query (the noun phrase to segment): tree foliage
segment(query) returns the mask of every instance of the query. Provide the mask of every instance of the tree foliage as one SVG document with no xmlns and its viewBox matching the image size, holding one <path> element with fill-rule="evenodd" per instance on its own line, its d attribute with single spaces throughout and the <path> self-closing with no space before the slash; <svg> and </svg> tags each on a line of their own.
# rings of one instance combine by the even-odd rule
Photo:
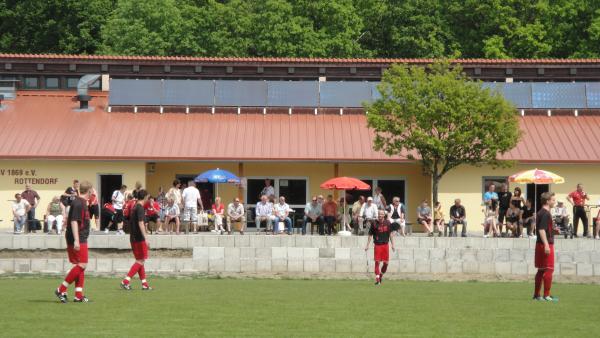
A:
<svg viewBox="0 0 600 338">
<path fill-rule="evenodd" d="M 516 146 L 520 136 L 520 132 L 515 108 L 498 93 L 482 88 L 479 82 L 470 80 L 458 66 L 452 67 L 446 62 L 438 62 L 426 68 L 403 65 L 394 65 L 384 73 L 382 81 L 378 88 L 382 96 L 372 103 L 366 105 L 368 124 L 375 132 L 374 148 L 390 155 L 408 154 L 408 158 L 414 159 L 416 153 L 423 166 L 424 173 L 432 176 L 434 201 L 437 201 L 437 189 L 439 181 L 449 171 L 461 165 L 479 165 L 488 164 L 496 166 L 506 164 L 498 160 L 498 155 L 506 152 Z"/>
</svg>

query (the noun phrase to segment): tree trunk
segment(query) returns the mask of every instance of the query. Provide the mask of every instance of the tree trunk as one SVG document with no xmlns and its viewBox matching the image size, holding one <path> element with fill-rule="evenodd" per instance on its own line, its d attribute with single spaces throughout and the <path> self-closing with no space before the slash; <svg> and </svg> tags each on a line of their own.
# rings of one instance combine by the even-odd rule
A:
<svg viewBox="0 0 600 338">
<path fill-rule="evenodd" d="M 438 175 L 432 175 L 432 196 L 433 200 L 432 202 L 432 206 L 435 206 L 438 201 L 438 189 L 440 178 Z"/>
</svg>

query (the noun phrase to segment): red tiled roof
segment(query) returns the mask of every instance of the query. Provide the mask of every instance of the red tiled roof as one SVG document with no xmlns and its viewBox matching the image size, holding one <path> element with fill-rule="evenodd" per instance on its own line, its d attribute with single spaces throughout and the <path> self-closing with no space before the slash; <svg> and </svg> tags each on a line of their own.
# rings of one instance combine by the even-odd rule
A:
<svg viewBox="0 0 600 338">
<path fill-rule="evenodd" d="M 266 114 L 255 114 L 163 113 L 109 113 L 105 111 L 107 97 L 105 93 L 93 93 L 94 97 L 90 104 L 96 108 L 93 112 L 74 112 L 79 104 L 72 99 L 74 92 L 28 92 L 20 92 L 16 100 L 3 102 L 6 106 L 0 113 L 0 158 L 90 159 L 94 160 L 135 159 L 152 161 L 171 160 L 228 161 L 359 161 L 363 162 L 390 161 L 406 161 L 404 157 L 389 157 L 372 149 L 373 132 L 367 128 L 365 115 L 361 114 Z M 595 135 L 600 126 L 600 115 L 580 116 L 527 116 L 519 118 L 525 135 L 516 148 L 502 158 L 524 162 L 547 162 L 600 163 L 600 136 Z"/>
<path fill-rule="evenodd" d="M 217 63 L 258 63 L 311 64 L 385 64 L 398 63 L 425 64 L 433 62 L 435 59 L 427 58 L 315 58 L 293 57 L 204 57 L 182 56 L 122 56 L 100 55 L 80 55 L 58 54 L 20 54 L 0 53 L 0 60 L 4 59 L 11 60 L 17 59 L 32 60 L 90 61 L 95 61 L 118 62 L 123 61 L 146 62 L 194 62 Z M 550 58 L 538 59 L 490 59 L 475 58 L 471 59 L 458 59 L 452 60 L 452 62 L 464 64 L 538 64 L 585 64 L 600 63 L 600 58 L 588 59 L 554 59 Z"/>
</svg>

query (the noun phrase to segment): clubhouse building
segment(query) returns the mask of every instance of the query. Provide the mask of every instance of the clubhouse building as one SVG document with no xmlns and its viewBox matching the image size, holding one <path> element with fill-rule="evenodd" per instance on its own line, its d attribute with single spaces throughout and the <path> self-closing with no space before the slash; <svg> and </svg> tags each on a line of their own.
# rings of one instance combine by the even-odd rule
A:
<svg viewBox="0 0 600 338">
<path fill-rule="evenodd" d="M 343 59 L 142 57 L 0 54 L 0 191 L 0 228 L 12 228 L 10 203 L 28 182 L 42 197 L 36 216 L 41 219 L 51 198 L 61 194 L 75 178 L 92 182 L 98 188 L 102 203 L 108 201 L 113 190 L 124 184 L 132 188 L 137 180 L 155 196 L 161 186 L 168 189 L 175 178 L 186 181 L 209 169 L 226 169 L 243 178 L 241 185 L 219 184 L 218 192 L 226 203 L 238 195 L 250 209 L 255 204 L 267 178 L 272 180 L 276 196 L 283 195 L 298 214 L 312 195 L 334 193 L 318 188 L 323 181 L 336 176 L 354 176 L 382 189 L 387 199 L 397 195 L 407 207 L 409 221 L 415 222 L 417 205 L 423 200 L 431 200 L 431 178 L 422 174 L 420 163 L 402 156 L 390 157 L 372 149 L 373 131 L 368 128 L 361 103 L 377 97 L 376 85 L 385 69 L 394 63 L 425 65 L 433 61 L 424 59 Z M 563 202 L 578 182 L 584 184 L 593 204 L 600 204 L 600 135 L 600 60 L 502 60 L 458 59 L 467 74 L 500 91 L 517 106 L 523 137 L 519 144 L 502 158 L 515 161 L 515 167 L 504 169 L 465 166 L 452 171 L 441 180 L 440 196 L 446 215 L 455 198 L 460 198 L 466 208 L 471 230 L 479 230 L 482 222 L 481 199 L 487 185 L 493 182 L 506 184 L 508 176 L 522 170 L 537 168 L 552 171 L 564 177 L 567 184 L 537 187 L 538 194 L 551 189 Z M 202 183 L 199 188 L 208 202 L 215 195 L 215 185 Z M 534 187 L 521 185 L 526 198 L 534 199 Z M 351 192 L 353 198 L 373 192 Z"/>
</svg>

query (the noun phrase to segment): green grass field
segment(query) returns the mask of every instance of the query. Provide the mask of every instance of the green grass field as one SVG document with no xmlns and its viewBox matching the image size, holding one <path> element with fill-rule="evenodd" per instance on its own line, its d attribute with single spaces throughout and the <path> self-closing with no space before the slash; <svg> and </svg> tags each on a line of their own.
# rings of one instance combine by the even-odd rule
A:
<svg viewBox="0 0 600 338">
<path fill-rule="evenodd" d="M 119 279 L 87 277 L 86 294 L 93 302 L 85 304 L 59 304 L 52 291 L 60 283 L 60 278 L 0 278 L 1 319 L 0 337 L 25 337 L 94 336 L 98 337 L 215 336 L 396 336 L 563 337 L 597 337 L 599 333 L 600 287 L 596 285 L 555 284 L 552 292 L 560 297 L 560 303 L 544 303 L 531 301 L 532 285 L 528 283 L 507 283 L 387 281 L 378 288 L 367 281 L 321 280 L 156 279 L 149 279 L 156 290 L 149 292 L 139 291 L 139 281 L 134 282 L 135 290 L 128 292 L 118 288 Z M 74 294 L 70 288 L 69 298 Z"/>
</svg>

